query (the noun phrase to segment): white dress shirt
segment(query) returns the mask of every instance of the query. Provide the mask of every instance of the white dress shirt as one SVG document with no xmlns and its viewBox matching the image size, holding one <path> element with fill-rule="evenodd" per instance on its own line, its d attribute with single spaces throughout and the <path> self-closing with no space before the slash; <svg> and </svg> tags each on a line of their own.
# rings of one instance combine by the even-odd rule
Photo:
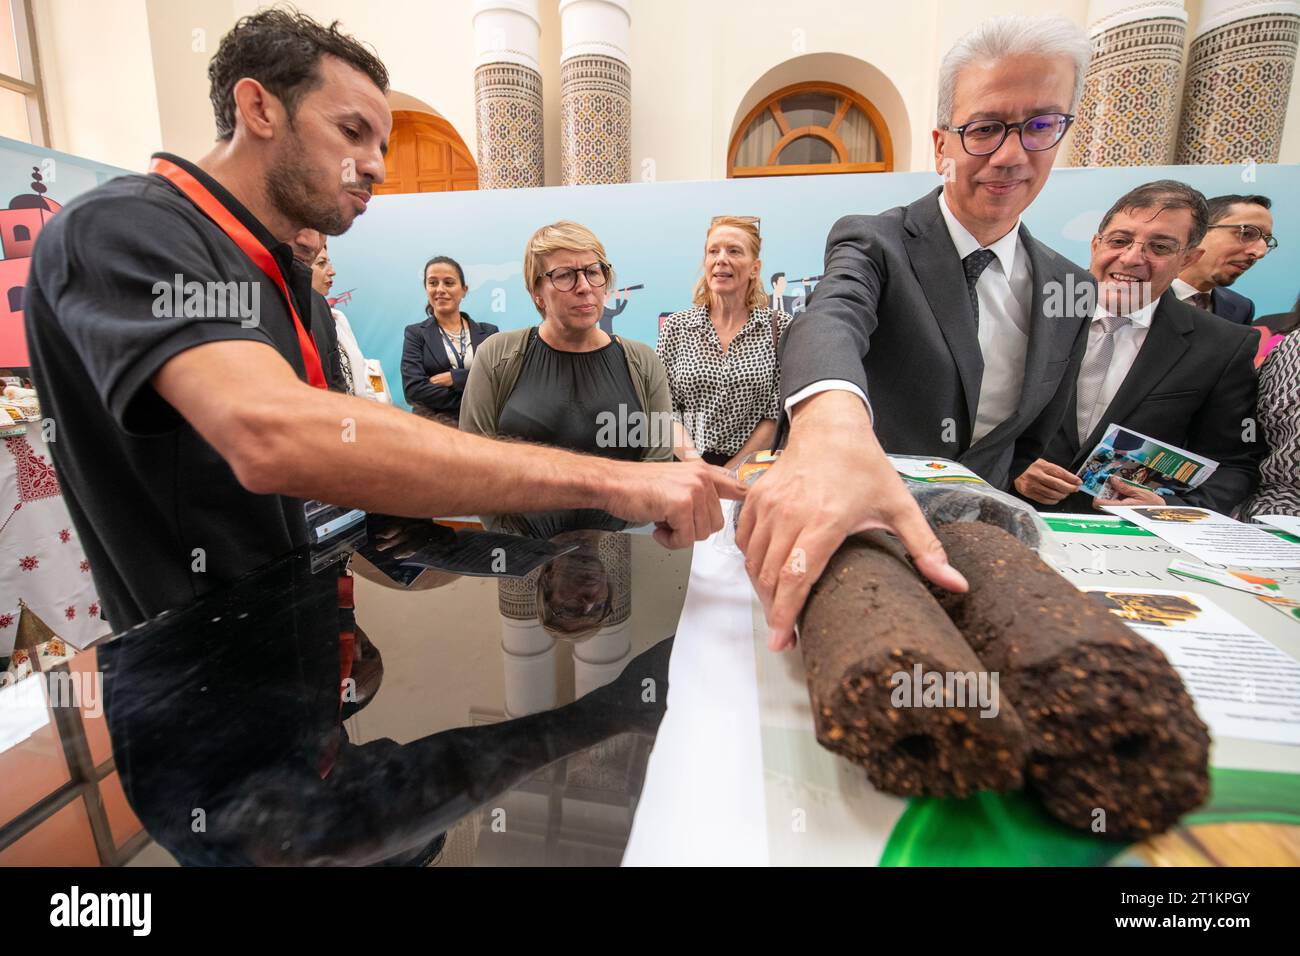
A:
<svg viewBox="0 0 1300 956">
<path fill-rule="evenodd" d="M 1172 283 L 1171 287 L 1179 301 L 1188 301 L 1193 295 L 1198 294 L 1200 290 L 1176 276 Z"/>
<path fill-rule="evenodd" d="M 1030 326 L 1029 314 L 1032 301 L 1032 281 L 1027 254 L 1019 238 L 1019 220 L 1003 237 L 984 247 L 953 215 L 941 192 L 939 205 L 958 255 L 962 259 L 981 248 L 987 248 L 997 256 L 982 273 L 975 286 L 979 305 L 978 334 L 983 363 L 983 372 L 972 438 L 972 445 L 1012 415 L 1020 403 Z"/>
<path fill-rule="evenodd" d="M 1085 441 L 1096 427 L 1100 418 L 1106 413 L 1127 376 L 1148 334 L 1155 311 L 1158 305 L 1158 299 L 1128 315 L 1130 322 L 1114 332 L 1114 351 L 1106 374 L 1103 380 L 1096 405 L 1086 434 L 1080 436 L 1080 441 Z M 1087 365 L 1090 357 L 1095 354 L 1099 343 L 1104 333 L 1100 320 L 1103 316 L 1112 314 L 1099 304 L 1089 328 L 1087 346 L 1081 369 Z"/>
<path fill-rule="evenodd" d="M 1032 281 L 1027 254 L 1019 237 L 1018 221 L 1002 238 L 987 246 L 996 256 L 977 281 L 976 292 L 979 303 L 979 339 L 984 368 L 972 439 L 972 445 L 1012 414 L 1020 402 L 1030 326 L 1029 312 L 1032 302 Z M 939 206 L 958 256 L 962 259 L 982 246 L 951 212 L 941 192 Z M 800 401 L 826 390 L 851 390 L 866 402 L 866 397 L 854 383 L 841 380 L 824 380 L 812 384 L 789 397 L 784 404 L 788 414 Z"/>
</svg>

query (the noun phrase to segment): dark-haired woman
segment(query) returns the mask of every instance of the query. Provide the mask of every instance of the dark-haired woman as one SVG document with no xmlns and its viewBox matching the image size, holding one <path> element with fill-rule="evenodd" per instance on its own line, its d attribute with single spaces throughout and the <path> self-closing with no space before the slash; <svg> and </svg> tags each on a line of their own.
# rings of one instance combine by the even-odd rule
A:
<svg viewBox="0 0 1300 956">
<path fill-rule="evenodd" d="M 499 330 L 494 324 L 476 322 L 458 308 L 468 290 L 462 268 L 454 259 L 438 255 L 427 262 L 423 271 L 423 284 L 427 300 L 425 321 L 406 327 L 401 367 L 405 398 L 416 413 L 439 420 L 454 427 L 458 424 L 462 394 L 476 350 L 486 338 Z"/>
</svg>

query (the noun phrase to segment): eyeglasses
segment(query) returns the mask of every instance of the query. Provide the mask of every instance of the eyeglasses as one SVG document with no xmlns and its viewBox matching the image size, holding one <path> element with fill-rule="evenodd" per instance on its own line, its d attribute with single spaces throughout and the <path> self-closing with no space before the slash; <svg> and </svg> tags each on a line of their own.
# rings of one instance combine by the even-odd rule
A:
<svg viewBox="0 0 1300 956">
<path fill-rule="evenodd" d="M 710 224 L 710 228 L 725 220 L 740 222 L 753 225 L 758 229 L 761 224 L 761 218 L 754 216 L 719 215 L 712 218 Z"/>
<path fill-rule="evenodd" d="M 1047 113 L 1031 117 L 1019 123 L 1006 123 L 998 120 L 986 119 L 975 120 L 958 127 L 940 126 L 941 130 L 959 133 L 964 150 L 969 154 L 979 156 L 994 154 L 1000 148 L 1012 129 L 1018 130 L 1023 148 L 1028 151 L 1040 151 L 1050 149 L 1059 142 L 1076 117 L 1072 114 L 1060 113 Z"/>
<path fill-rule="evenodd" d="M 605 286 L 608 280 L 610 269 L 609 265 L 603 262 L 594 262 L 580 269 L 576 269 L 569 267 L 560 267 L 543 273 L 557 290 L 564 292 L 572 291 L 576 286 L 579 273 L 585 276 L 590 287 L 597 288 Z"/>
<path fill-rule="evenodd" d="M 1142 247 L 1143 252 L 1148 258 L 1157 259 L 1167 259 L 1177 254 L 1182 247 L 1172 240 L 1160 238 L 1145 241 L 1139 240 L 1129 234 L 1120 232 L 1113 232 L 1103 236 L 1099 236 L 1100 241 L 1103 246 L 1110 250 L 1119 252 L 1127 249 L 1134 245 Z"/>
<path fill-rule="evenodd" d="M 1208 228 L 1234 229 L 1238 230 L 1238 237 L 1243 244 L 1250 245 L 1263 239 L 1268 250 L 1275 250 L 1278 246 L 1278 242 L 1274 235 L 1264 233 L 1258 226 L 1247 224 L 1218 224 L 1209 226 Z"/>
</svg>

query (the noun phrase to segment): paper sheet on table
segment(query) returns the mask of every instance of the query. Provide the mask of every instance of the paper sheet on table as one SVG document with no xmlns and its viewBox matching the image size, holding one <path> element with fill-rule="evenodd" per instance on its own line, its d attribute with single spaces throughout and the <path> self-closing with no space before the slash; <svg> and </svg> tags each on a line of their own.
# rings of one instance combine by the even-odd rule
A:
<svg viewBox="0 0 1300 956">
<path fill-rule="evenodd" d="M 1269 514 L 1265 515 L 1256 515 L 1253 521 L 1270 526 L 1286 532 L 1300 538 L 1300 517 L 1286 515 Z"/>
<path fill-rule="evenodd" d="M 1209 725 L 1212 735 L 1300 745 L 1300 663 L 1218 606 L 1207 597 L 1192 592 L 1148 589 L 1084 588 L 1133 629 L 1159 647 L 1183 679 L 1202 719 Z"/>
<path fill-rule="evenodd" d="M 1285 541 L 1259 527 L 1241 522 L 1205 508 L 1182 506 L 1106 506 L 1104 510 L 1120 516 L 1205 562 L 1256 568 L 1300 568 L 1300 545 Z"/>
</svg>

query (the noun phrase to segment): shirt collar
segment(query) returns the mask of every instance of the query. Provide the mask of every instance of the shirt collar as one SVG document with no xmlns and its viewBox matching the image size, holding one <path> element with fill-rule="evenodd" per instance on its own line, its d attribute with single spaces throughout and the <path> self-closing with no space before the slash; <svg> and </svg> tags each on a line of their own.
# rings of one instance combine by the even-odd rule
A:
<svg viewBox="0 0 1300 956">
<path fill-rule="evenodd" d="M 1172 283 L 1171 287 L 1178 299 L 1184 301 L 1199 293 L 1200 290 L 1176 276 Z"/>
<path fill-rule="evenodd" d="M 279 260 L 283 271 L 287 274 L 291 271 L 286 265 L 285 255 L 292 262 L 292 251 L 288 244 L 275 238 L 263 224 L 217 180 L 196 165 L 178 156 L 165 152 L 158 152 L 152 156 L 167 160 L 182 168 L 196 179 L 231 213 Z"/>
<path fill-rule="evenodd" d="M 939 206 L 959 258 L 964 259 L 973 252 L 981 248 L 987 248 L 994 253 L 1001 265 L 1005 276 L 1010 277 L 1015 264 L 1019 243 L 1020 218 L 1018 218 L 1014 227 L 999 239 L 985 247 L 960 223 L 950 209 L 942 190 L 939 195 Z"/>
<path fill-rule="evenodd" d="M 1144 328 L 1149 328 L 1151 324 L 1155 311 L 1159 303 L 1159 298 L 1138 309 L 1127 316 L 1133 326 Z M 1112 314 L 1099 303 L 1098 304 L 1093 319 L 1095 321 L 1107 315 Z"/>
</svg>

